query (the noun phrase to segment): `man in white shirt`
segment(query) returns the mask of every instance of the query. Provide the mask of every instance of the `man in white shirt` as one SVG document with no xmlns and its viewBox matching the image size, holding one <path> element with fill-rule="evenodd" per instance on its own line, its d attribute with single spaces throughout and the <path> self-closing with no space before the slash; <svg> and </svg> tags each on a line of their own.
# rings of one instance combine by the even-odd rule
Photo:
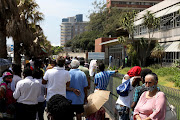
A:
<svg viewBox="0 0 180 120">
<path fill-rule="evenodd" d="M 18 120 L 34 120 L 36 119 L 36 115 L 38 100 L 38 98 L 41 92 L 41 86 L 38 80 L 33 79 L 32 74 L 32 73 L 31 69 L 28 68 L 24 70 L 23 74 L 25 78 L 26 79 L 21 80 L 17 83 L 16 88 L 13 94 L 13 97 L 18 100 L 17 101 L 16 116 L 16 118 Z"/>
<path fill-rule="evenodd" d="M 65 64 L 65 60 L 61 55 L 58 59 L 57 57 L 57 65 L 59 66 L 56 66 L 51 69 L 49 69 L 46 71 L 42 81 L 42 84 L 47 84 L 47 92 L 46 101 L 50 101 L 49 100 L 53 95 L 57 94 L 64 95 L 62 96 L 66 97 L 66 86 L 69 86 L 70 82 L 70 76 L 69 71 L 65 70 L 64 66 Z"/>
</svg>

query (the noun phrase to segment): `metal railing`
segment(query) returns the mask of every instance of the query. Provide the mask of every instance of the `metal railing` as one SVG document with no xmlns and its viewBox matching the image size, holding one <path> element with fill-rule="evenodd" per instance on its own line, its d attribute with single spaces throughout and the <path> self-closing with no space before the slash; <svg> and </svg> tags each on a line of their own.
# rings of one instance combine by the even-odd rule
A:
<svg viewBox="0 0 180 120">
<path fill-rule="evenodd" d="M 106 112 L 110 115 L 113 120 L 118 120 L 118 113 L 115 108 L 116 101 L 118 97 L 118 95 L 116 91 L 116 88 L 122 83 L 122 79 L 123 75 L 121 74 L 116 74 L 116 75 L 110 78 L 109 84 L 107 88 L 107 90 L 111 91 L 111 93 L 109 97 L 109 100 L 104 104 L 104 108 L 105 107 L 107 111 Z M 177 117 L 178 120 L 180 120 L 180 90 L 167 87 L 159 85 L 157 86 L 160 87 L 160 90 L 165 93 L 166 96 L 170 104 L 174 105 L 176 109 Z M 91 83 L 91 88 L 90 92 L 91 94 L 94 90 L 94 84 L 93 79 Z"/>
</svg>

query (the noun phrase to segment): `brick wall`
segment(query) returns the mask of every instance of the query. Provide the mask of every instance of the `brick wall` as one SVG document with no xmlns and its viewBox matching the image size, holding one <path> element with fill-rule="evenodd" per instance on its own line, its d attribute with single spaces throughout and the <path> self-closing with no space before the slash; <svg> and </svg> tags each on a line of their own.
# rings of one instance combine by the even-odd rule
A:
<svg viewBox="0 0 180 120">
<path fill-rule="evenodd" d="M 115 39 L 117 38 L 99 38 L 95 40 L 95 52 L 105 52 L 105 45 L 98 45 L 103 42 L 104 42 Z"/>
</svg>

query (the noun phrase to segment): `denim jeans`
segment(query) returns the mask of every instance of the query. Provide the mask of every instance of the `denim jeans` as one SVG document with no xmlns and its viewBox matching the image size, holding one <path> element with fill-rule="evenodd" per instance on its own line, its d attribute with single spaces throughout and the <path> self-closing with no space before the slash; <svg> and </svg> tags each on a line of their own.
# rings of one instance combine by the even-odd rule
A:
<svg viewBox="0 0 180 120">
<path fill-rule="evenodd" d="M 117 103 L 115 107 L 119 114 L 119 120 L 129 120 L 129 108 L 125 106 L 121 106 L 118 104 Z"/>
</svg>

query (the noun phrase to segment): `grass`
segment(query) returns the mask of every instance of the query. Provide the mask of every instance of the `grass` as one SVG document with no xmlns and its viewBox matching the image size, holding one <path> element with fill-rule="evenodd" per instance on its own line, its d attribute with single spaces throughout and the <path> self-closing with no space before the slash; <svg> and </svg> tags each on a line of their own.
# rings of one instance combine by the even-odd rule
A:
<svg viewBox="0 0 180 120">
<path fill-rule="evenodd" d="M 171 67 L 173 68 L 158 68 L 148 67 L 148 69 L 150 69 L 155 73 L 158 75 L 159 80 L 158 84 L 161 85 L 172 88 L 179 89 L 180 89 L 179 87 L 175 87 L 175 83 L 170 80 L 171 78 L 172 80 L 172 77 L 176 74 L 177 70 L 178 69 Z M 124 74 L 126 74 L 131 68 L 132 67 L 127 67 L 123 69 L 121 69 L 120 68 L 119 73 Z M 144 69 L 143 67 L 142 69 Z"/>
<path fill-rule="evenodd" d="M 180 119 L 180 105 L 179 96 L 179 92 L 173 89 L 171 89 L 171 88 L 180 89 L 180 87 L 175 87 L 175 82 L 179 80 L 179 77 L 176 78 L 178 79 L 172 79 L 179 73 L 180 73 L 178 69 L 176 68 L 171 67 L 173 68 L 168 67 L 170 68 L 160 68 L 162 67 L 158 68 L 148 67 L 150 69 L 155 73 L 157 74 L 159 79 L 158 84 L 163 86 L 159 89 L 163 89 L 161 90 L 166 94 L 167 94 L 168 101 L 176 107 L 177 115 L 178 119 Z M 113 96 L 113 99 L 116 100 L 118 95 L 116 91 L 117 86 L 119 86 L 122 82 L 122 78 L 114 77 L 113 78 L 113 82 L 110 82 L 109 86 L 108 84 L 108 88 L 113 86 L 114 89 L 110 89 L 112 90 L 111 92 L 116 96 Z M 120 74 L 125 74 L 132 68 L 128 67 L 123 69 L 118 70 Z M 169 88 L 165 88 L 167 87 L 171 87 Z M 165 86 L 166 86 L 166 87 L 162 87 Z M 144 69 L 143 67 L 142 69 Z"/>
</svg>

